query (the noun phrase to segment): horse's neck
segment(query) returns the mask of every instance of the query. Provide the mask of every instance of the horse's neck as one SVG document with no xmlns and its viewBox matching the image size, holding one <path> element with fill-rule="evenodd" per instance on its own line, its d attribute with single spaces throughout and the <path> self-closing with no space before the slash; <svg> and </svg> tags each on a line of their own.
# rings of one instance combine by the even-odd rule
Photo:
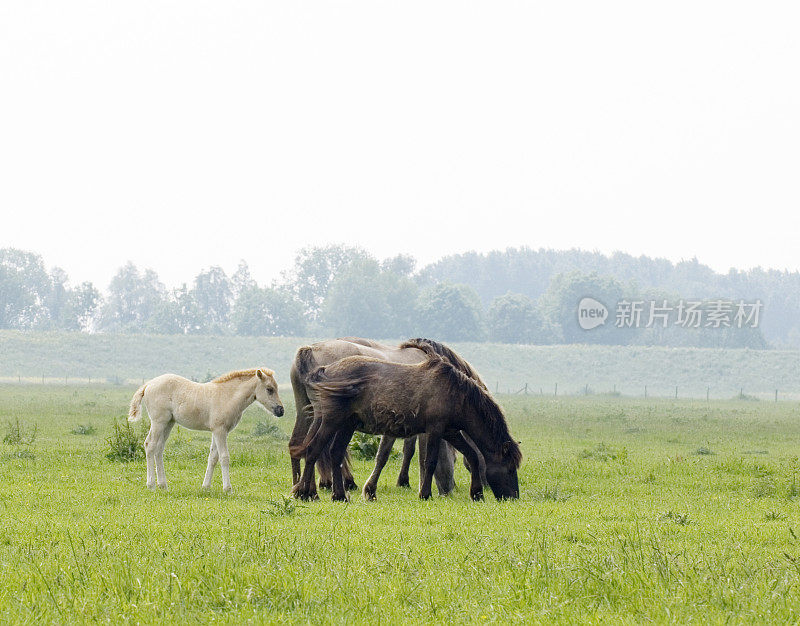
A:
<svg viewBox="0 0 800 626">
<path fill-rule="evenodd" d="M 481 414 L 473 408 L 468 408 L 465 420 L 467 428 L 464 429 L 484 456 L 494 455 L 499 457 L 501 453 L 500 447 L 492 435 L 490 426 L 486 422 Z"/>
<path fill-rule="evenodd" d="M 255 381 L 253 378 L 244 378 L 234 379 L 221 384 L 226 386 L 225 391 L 230 395 L 232 403 L 242 412 L 254 401 Z"/>
</svg>

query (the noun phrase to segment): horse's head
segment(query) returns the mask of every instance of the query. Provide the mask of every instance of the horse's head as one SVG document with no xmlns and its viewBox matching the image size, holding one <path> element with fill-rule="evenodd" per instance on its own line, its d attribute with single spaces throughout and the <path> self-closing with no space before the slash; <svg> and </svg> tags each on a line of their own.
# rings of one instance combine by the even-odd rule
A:
<svg viewBox="0 0 800 626">
<path fill-rule="evenodd" d="M 497 499 L 519 499 L 519 488 L 517 470 L 521 458 L 518 445 L 513 441 L 508 440 L 504 443 L 500 454 L 486 457 L 486 479 L 493 493 Z"/>
<path fill-rule="evenodd" d="M 284 408 L 278 394 L 278 387 L 272 370 L 264 369 L 257 369 L 257 382 L 255 392 L 255 396 L 256 400 L 277 417 L 281 417 L 284 413 Z"/>
</svg>

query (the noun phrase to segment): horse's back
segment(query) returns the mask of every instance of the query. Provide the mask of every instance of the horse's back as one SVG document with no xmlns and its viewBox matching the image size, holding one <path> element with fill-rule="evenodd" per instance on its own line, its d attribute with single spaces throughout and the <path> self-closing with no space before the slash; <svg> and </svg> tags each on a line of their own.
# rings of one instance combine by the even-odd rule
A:
<svg viewBox="0 0 800 626">
<path fill-rule="evenodd" d="M 146 383 L 144 398 L 149 414 L 168 412 L 174 414 L 179 406 L 184 403 L 188 393 L 196 394 L 196 387 L 202 387 L 199 384 L 176 374 L 166 373 L 152 379 Z"/>
</svg>

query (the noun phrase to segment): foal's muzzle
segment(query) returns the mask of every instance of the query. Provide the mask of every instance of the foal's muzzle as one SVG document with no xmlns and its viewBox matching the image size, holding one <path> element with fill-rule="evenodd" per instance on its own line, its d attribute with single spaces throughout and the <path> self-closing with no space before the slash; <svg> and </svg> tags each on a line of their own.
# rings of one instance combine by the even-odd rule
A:
<svg viewBox="0 0 800 626">
<path fill-rule="evenodd" d="M 284 412 L 284 407 L 281 405 L 277 405 L 273 410 L 274 415 L 278 417 L 279 417 L 283 416 Z"/>
</svg>

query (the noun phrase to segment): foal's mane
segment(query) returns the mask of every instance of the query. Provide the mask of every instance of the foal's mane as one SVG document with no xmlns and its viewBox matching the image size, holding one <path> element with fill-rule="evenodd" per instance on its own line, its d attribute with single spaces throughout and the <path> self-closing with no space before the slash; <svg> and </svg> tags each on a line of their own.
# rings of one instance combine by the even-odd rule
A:
<svg viewBox="0 0 800 626">
<path fill-rule="evenodd" d="M 438 374 L 446 380 L 453 394 L 461 396 L 487 423 L 492 437 L 501 448 L 508 442 L 509 450 L 503 453 L 510 456 L 518 468 L 521 464 L 522 454 L 517 442 L 511 437 L 504 414 L 486 388 L 481 386 L 480 380 L 472 378 L 452 364 L 449 360 L 438 355 L 429 354 L 428 359 L 422 366 L 434 373 Z"/>
<path fill-rule="evenodd" d="M 214 383 L 224 383 L 235 379 L 255 376 L 260 369 L 265 375 L 274 376 L 274 371 L 267 368 L 250 368 L 252 369 L 239 370 L 235 370 L 222 375 L 210 381 Z"/>
</svg>

